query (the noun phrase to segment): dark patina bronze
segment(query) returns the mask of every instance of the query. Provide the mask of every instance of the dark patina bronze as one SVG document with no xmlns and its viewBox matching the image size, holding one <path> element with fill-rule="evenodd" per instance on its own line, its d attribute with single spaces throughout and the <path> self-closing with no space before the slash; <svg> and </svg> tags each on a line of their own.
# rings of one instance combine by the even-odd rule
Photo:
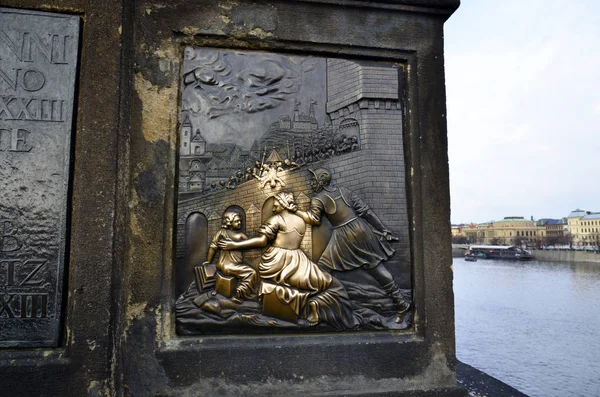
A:
<svg viewBox="0 0 600 397">
<path fill-rule="evenodd" d="M 61 319 L 66 245 L 67 213 L 72 127 L 79 44 L 79 17 L 23 10 L 0 8 L 0 179 L 2 184 L 0 198 L 0 347 L 45 347 L 58 345 L 61 334 Z"/>
</svg>

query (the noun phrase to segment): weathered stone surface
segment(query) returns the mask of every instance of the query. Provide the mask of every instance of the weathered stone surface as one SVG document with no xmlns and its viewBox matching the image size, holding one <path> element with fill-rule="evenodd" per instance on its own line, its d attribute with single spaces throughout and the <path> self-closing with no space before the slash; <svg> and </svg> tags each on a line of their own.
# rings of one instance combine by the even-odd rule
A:
<svg viewBox="0 0 600 397">
<path fill-rule="evenodd" d="M 69 267 L 66 275 L 64 336 L 58 348 L 0 350 L 0 389 L 15 395 L 53 396 L 66 395 L 114 396 L 122 395 L 288 395 L 439 396 L 466 395 L 456 387 L 449 231 L 443 230 L 449 219 L 449 204 L 442 34 L 444 21 L 458 5 L 458 0 L 313 1 L 299 0 L 264 2 L 216 0 L 191 1 L 53 0 L 0 0 L 3 6 L 76 15 L 82 18 L 82 52 L 77 107 L 76 146 L 74 150 Z M 218 335 L 182 336 L 175 333 L 176 254 L 173 248 L 180 213 L 176 211 L 177 153 L 180 116 L 180 83 L 185 46 L 397 63 L 406 66 L 406 82 L 401 94 L 406 106 L 402 123 L 410 258 L 400 273 L 412 275 L 404 284 L 412 288 L 415 312 L 412 328 L 401 331 L 298 335 Z M 246 213 L 259 221 L 261 209 L 251 204 Z M 221 214 L 210 213 L 208 221 Z"/>
<path fill-rule="evenodd" d="M 0 346 L 23 347 L 55 346 L 59 343 L 68 215 L 67 211 L 73 114 L 79 43 L 79 18 L 65 15 L 1 8 L 0 13 L 0 179 L 2 183 L 2 194 L 0 198 L 0 340 Z"/>
<path fill-rule="evenodd" d="M 131 235 L 125 268 L 127 292 L 123 367 L 129 390 L 134 394 L 155 393 L 178 395 L 198 393 L 236 396 L 253 394 L 253 390 L 264 390 L 266 395 L 278 389 L 281 395 L 310 394 L 310 385 L 325 379 L 321 394 L 388 395 L 442 395 L 433 390 L 456 389 L 449 235 L 439 225 L 448 225 L 449 215 L 442 34 L 444 21 L 458 3 L 454 1 L 417 2 L 395 1 L 384 2 L 308 1 L 260 2 L 263 17 L 250 20 L 246 10 L 255 4 L 249 1 L 212 1 L 198 4 L 176 0 L 167 5 L 149 1 L 135 2 L 135 97 L 132 113 L 137 119 L 131 126 L 131 172 L 132 180 Z M 411 275 L 403 284 L 412 288 L 415 312 L 413 326 L 406 330 L 336 334 L 272 335 L 177 335 L 173 301 L 177 300 L 178 256 L 186 253 L 172 242 L 183 235 L 186 217 L 193 211 L 192 199 L 179 201 L 173 186 L 179 185 L 178 153 L 181 143 L 181 77 L 186 74 L 184 58 L 187 48 L 217 48 L 226 51 L 251 51 L 371 62 L 375 65 L 387 62 L 403 67 L 406 72 L 400 96 L 405 109 L 395 123 L 402 124 L 405 176 L 388 175 L 396 183 L 406 180 L 407 237 L 410 259 L 399 263 L 399 274 Z M 261 222 L 262 214 L 249 210 L 252 206 L 262 212 L 260 200 L 245 208 L 247 228 Z M 224 208 L 206 208 L 206 222 L 216 224 Z M 346 155 L 353 158 L 345 166 L 360 168 L 364 165 L 354 161 L 364 150 Z M 331 106 L 351 104 L 352 91 Z M 358 112 L 369 110 L 369 103 L 358 104 Z M 154 184 L 148 184 L 148 172 L 156 176 Z M 250 195 L 252 189 L 244 185 L 237 188 Z M 148 191 L 155 191 L 154 199 L 148 200 Z M 347 380 L 360 378 L 364 382 L 351 383 Z M 367 379 L 379 381 L 376 389 Z M 146 363 L 142 371 L 136 363 Z M 207 132 L 199 123 L 195 128 Z"/>
</svg>

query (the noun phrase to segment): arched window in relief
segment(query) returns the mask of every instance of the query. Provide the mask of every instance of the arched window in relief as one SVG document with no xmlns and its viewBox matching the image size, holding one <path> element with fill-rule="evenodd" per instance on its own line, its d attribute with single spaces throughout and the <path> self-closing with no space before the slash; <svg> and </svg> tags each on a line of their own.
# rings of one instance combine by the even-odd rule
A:
<svg viewBox="0 0 600 397">
<path fill-rule="evenodd" d="M 264 223 L 272 214 L 273 216 L 273 207 L 274 197 L 269 197 L 263 204 L 261 211 L 261 223 Z"/>
<path fill-rule="evenodd" d="M 208 222 L 207 218 L 203 213 L 197 212 L 193 212 L 187 217 L 185 227 L 185 255 L 182 263 L 177 263 L 176 274 L 176 294 L 179 295 L 185 291 L 194 279 L 194 267 L 202 264 L 207 258 L 209 241 L 208 226 Z"/>
</svg>

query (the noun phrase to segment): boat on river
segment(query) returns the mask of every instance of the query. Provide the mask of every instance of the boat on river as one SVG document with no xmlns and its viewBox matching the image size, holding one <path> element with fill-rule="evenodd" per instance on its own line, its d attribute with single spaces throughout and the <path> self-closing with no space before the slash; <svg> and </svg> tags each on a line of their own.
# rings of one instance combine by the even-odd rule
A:
<svg viewBox="0 0 600 397">
<path fill-rule="evenodd" d="M 490 259 L 513 260 L 526 261 L 535 259 L 530 252 L 514 245 L 471 245 L 465 254 L 465 259 L 468 257 L 472 257 L 478 259 Z"/>
</svg>

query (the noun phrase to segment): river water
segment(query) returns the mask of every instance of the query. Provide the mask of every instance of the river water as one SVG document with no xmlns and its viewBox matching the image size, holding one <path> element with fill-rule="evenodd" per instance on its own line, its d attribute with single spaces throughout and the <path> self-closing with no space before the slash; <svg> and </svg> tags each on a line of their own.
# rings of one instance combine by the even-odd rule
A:
<svg viewBox="0 0 600 397">
<path fill-rule="evenodd" d="M 580 397 L 600 396 L 600 264 L 566 264 L 534 261 L 528 262 L 485 260 L 466 262 L 461 257 L 453 260 L 457 355 L 458 359 L 499 379 L 532 397 Z"/>
</svg>

